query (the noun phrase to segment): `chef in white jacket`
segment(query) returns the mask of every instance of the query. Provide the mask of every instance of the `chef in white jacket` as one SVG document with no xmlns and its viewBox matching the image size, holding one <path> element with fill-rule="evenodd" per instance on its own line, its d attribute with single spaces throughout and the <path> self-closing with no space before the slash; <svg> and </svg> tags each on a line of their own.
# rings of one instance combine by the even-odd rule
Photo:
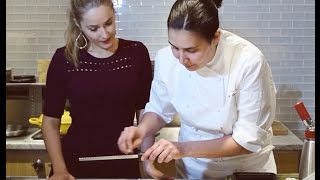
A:
<svg viewBox="0 0 320 180">
<path fill-rule="evenodd" d="M 177 0 L 172 7 L 167 23 L 168 27 L 168 38 L 170 45 L 158 51 L 155 58 L 155 69 L 150 98 L 141 121 L 137 127 L 126 127 L 120 136 L 118 142 L 119 149 L 126 154 L 132 153 L 135 148 L 140 147 L 144 154 L 141 159 L 144 163 L 144 170 L 151 178 L 171 178 L 154 168 L 153 161 L 164 163 L 176 159 L 176 178 L 191 179 L 222 179 L 236 172 L 266 172 L 277 173 L 276 166 L 272 150 L 275 148 L 271 145 L 272 131 L 271 125 L 275 116 L 276 96 L 276 91 L 270 68 L 262 52 L 250 42 L 232 33 L 219 28 L 218 8 L 221 6 L 222 0 Z M 164 139 L 154 142 L 154 134 L 171 121 L 177 112 L 179 115 L 181 124 L 178 142 L 171 142 Z"/>
</svg>

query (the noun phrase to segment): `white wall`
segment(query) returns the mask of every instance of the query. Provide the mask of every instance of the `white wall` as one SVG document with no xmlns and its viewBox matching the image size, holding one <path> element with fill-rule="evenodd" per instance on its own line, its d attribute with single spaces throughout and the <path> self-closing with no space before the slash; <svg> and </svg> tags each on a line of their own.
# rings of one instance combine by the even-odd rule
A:
<svg viewBox="0 0 320 180">
<path fill-rule="evenodd" d="M 242 36 L 255 44 L 262 50 L 269 62 L 278 89 L 277 100 L 277 119 L 285 122 L 292 130 L 304 128 L 292 105 L 299 100 L 303 101 L 314 119 L 315 95 L 315 0 L 224 0 L 220 11 L 221 27 Z M 6 57 L 6 66 L 13 68 L 13 74 L 37 74 L 37 59 L 50 59 L 56 48 L 64 45 L 64 32 L 67 26 L 66 15 L 69 0 L 6 0 L 6 30 L 7 34 Z M 118 17 L 117 22 L 118 36 L 125 38 L 142 41 L 148 47 L 152 60 L 156 51 L 167 44 L 166 20 L 171 6 L 175 0 L 115 0 Z"/>
</svg>

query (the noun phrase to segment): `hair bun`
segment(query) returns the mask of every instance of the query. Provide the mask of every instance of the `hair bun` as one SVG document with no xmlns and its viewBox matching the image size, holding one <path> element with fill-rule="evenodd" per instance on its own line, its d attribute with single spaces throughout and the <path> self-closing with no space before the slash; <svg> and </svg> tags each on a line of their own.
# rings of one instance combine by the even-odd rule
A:
<svg viewBox="0 0 320 180">
<path fill-rule="evenodd" d="M 214 4 L 215 4 L 217 8 L 220 8 L 222 4 L 222 1 L 224 0 L 212 0 Z"/>
</svg>

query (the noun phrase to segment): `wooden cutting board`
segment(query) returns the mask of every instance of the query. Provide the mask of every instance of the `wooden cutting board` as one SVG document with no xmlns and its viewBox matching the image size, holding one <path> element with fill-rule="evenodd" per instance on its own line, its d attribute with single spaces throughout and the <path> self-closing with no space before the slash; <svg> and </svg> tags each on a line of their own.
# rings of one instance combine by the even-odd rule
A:
<svg viewBox="0 0 320 180">
<path fill-rule="evenodd" d="M 273 125 L 272 123 L 273 135 L 277 136 L 282 135 L 287 135 L 288 133 L 288 129 L 282 122 L 278 120 L 274 120 Z"/>
</svg>

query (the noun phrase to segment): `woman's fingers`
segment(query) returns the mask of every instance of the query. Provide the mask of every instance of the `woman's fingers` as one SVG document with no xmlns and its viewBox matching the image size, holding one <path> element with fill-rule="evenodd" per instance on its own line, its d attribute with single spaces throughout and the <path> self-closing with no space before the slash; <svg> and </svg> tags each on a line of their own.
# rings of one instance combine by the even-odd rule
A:
<svg viewBox="0 0 320 180">
<path fill-rule="evenodd" d="M 166 162 L 166 163 L 172 160 L 173 158 L 172 154 L 172 150 L 171 148 L 167 148 L 165 149 L 164 149 L 160 155 L 159 155 L 157 159 L 158 163 Z"/>
<path fill-rule="evenodd" d="M 127 153 L 131 153 L 133 151 L 132 147 L 133 147 L 132 143 L 134 139 L 133 140 L 134 136 L 133 134 L 135 134 L 131 131 L 130 130 L 128 127 L 125 127 L 123 132 L 124 134 L 124 142 L 126 147 L 125 151 L 126 149 Z"/>
<path fill-rule="evenodd" d="M 119 150 L 124 153 L 127 154 L 128 152 L 127 153 L 128 149 L 127 141 L 126 139 L 128 138 L 126 133 L 123 131 L 122 130 L 120 137 L 118 138 L 118 142 L 117 142 Z"/>
<path fill-rule="evenodd" d="M 118 143 L 118 146 L 119 150 L 126 154 L 128 154 L 132 153 L 135 148 L 136 148 L 141 144 L 142 140 L 138 133 L 138 132 L 137 128 L 132 126 L 133 127 L 127 127 L 122 131 L 117 143 Z"/>
<path fill-rule="evenodd" d="M 154 161 L 157 159 L 158 163 L 166 162 L 166 163 L 170 161 L 175 158 L 179 153 L 178 149 L 175 146 L 172 142 L 165 140 L 162 139 L 154 143 L 154 145 L 149 148 L 143 155 L 141 158 L 142 161 L 149 160 L 153 162 Z"/>
<path fill-rule="evenodd" d="M 153 162 L 155 158 L 154 159 L 149 157 L 153 154 L 154 150 L 158 148 L 159 144 L 160 143 L 155 142 L 154 145 L 151 146 L 148 150 L 144 152 L 141 158 L 142 161 L 144 161 L 148 159 L 149 160 Z"/>
</svg>

